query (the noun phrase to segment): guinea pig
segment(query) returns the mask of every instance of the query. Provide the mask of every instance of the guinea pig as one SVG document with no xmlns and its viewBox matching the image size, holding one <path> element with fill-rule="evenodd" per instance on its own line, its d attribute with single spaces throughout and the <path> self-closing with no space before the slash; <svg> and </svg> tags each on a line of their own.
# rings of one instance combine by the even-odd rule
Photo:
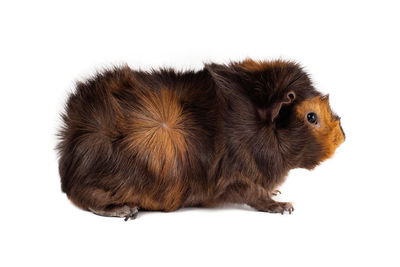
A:
<svg viewBox="0 0 400 267">
<path fill-rule="evenodd" d="M 127 66 L 114 68 L 97 74 L 87 81 L 78 83 L 75 91 L 69 97 L 62 117 L 63 125 L 59 132 L 59 142 L 57 146 L 62 190 L 76 206 L 99 215 L 122 217 L 126 220 L 136 218 L 139 210 L 170 212 L 183 207 L 210 207 L 225 203 L 246 204 L 259 211 L 275 213 L 290 213 L 294 210 L 291 203 L 274 201 L 273 196 L 280 192 L 276 189 L 285 179 L 289 171 L 294 168 L 312 169 L 331 156 L 345 138 L 340 119 L 330 108 L 328 96 L 323 95 L 315 89 L 308 75 L 298 63 L 287 61 L 256 61 L 248 59 L 243 61 L 226 64 L 206 64 L 202 70 L 181 72 L 170 69 L 163 69 L 148 71 L 133 70 Z"/>
</svg>

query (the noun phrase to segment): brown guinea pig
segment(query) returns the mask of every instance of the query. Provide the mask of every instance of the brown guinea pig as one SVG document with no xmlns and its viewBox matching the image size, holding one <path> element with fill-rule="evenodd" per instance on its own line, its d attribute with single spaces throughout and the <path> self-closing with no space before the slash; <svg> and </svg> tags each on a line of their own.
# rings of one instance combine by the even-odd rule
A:
<svg viewBox="0 0 400 267">
<path fill-rule="evenodd" d="M 98 74 L 93 78 L 77 85 L 76 91 L 70 95 L 62 118 L 64 124 L 59 134 L 60 141 L 57 147 L 59 154 L 59 169 L 63 192 L 79 207 L 99 215 L 135 218 L 139 210 L 173 211 L 183 207 L 198 206 L 212 206 L 224 203 L 244 203 L 260 211 L 277 213 L 292 212 L 293 208 L 290 203 L 274 201 L 272 197 L 278 192 L 277 188 L 284 180 L 290 169 L 297 168 L 311 169 L 332 155 L 345 138 L 340 122 L 340 118 L 331 111 L 328 98 L 315 90 L 309 77 L 298 64 L 281 60 L 260 62 L 249 59 L 227 65 L 209 64 L 199 71 L 178 72 L 171 69 L 164 69 L 148 72 L 132 70 L 128 67 L 116 68 Z"/>
</svg>

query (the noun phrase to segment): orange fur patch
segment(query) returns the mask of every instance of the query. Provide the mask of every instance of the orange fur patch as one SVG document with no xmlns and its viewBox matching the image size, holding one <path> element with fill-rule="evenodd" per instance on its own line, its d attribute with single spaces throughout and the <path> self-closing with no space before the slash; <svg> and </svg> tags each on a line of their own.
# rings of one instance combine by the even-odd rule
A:
<svg viewBox="0 0 400 267">
<path fill-rule="evenodd" d="M 296 111 L 299 117 L 305 120 L 306 123 L 310 128 L 313 134 L 323 149 L 323 158 L 320 160 L 322 161 L 332 156 L 336 149 L 340 144 L 344 142 L 345 137 L 340 126 L 340 120 L 335 118 L 333 115 L 329 105 L 329 98 L 327 97 L 316 96 L 316 97 L 307 100 L 297 106 Z M 314 112 L 317 114 L 319 122 L 318 125 L 314 125 L 310 124 L 307 120 L 307 114 L 310 112 Z"/>
<path fill-rule="evenodd" d="M 167 171 L 177 170 L 179 165 L 183 162 L 187 148 L 187 134 L 184 129 L 184 122 L 188 119 L 184 114 L 178 98 L 174 91 L 167 89 L 162 89 L 160 95 L 153 93 L 139 94 L 140 104 L 137 111 L 131 112 L 131 118 L 129 122 L 129 134 L 126 140 L 129 148 L 137 152 L 140 156 L 144 156 L 148 157 L 148 162 L 149 170 L 158 176 L 165 177 Z"/>
<path fill-rule="evenodd" d="M 250 59 L 246 59 L 238 64 L 238 66 L 248 71 L 260 71 L 264 70 L 268 68 L 282 67 L 283 68 L 287 66 L 287 63 L 284 62 L 280 60 L 270 61 L 257 61 Z"/>
<path fill-rule="evenodd" d="M 157 185 L 151 192 L 146 192 L 142 194 L 137 192 L 125 194 L 130 197 L 129 202 L 138 203 L 140 207 L 152 210 L 160 210 L 169 211 L 178 209 L 181 204 L 183 196 L 186 190 L 182 183 L 183 178 L 180 172 L 185 164 L 186 156 L 190 142 L 188 137 L 188 133 L 185 129 L 185 123 L 190 122 L 190 119 L 183 111 L 179 97 L 176 92 L 167 88 L 163 88 L 160 92 L 152 92 L 149 90 L 145 92 L 138 92 L 137 96 L 140 104 L 136 106 L 136 110 L 131 112 L 127 127 L 128 135 L 125 140 L 127 146 L 138 158 L 142 158 L 146 162 L 148 170 L 158 179 L 160 184 L 169 184 L 161 192 Z"/>
</svg>

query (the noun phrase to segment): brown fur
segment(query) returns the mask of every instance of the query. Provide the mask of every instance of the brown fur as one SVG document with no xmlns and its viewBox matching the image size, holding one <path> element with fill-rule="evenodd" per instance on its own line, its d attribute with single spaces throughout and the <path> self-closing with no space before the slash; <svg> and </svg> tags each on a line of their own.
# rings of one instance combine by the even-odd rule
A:
<svg viewBox="0 0 400 267">
<path fill-rule="evenodd" d="M 89 210 L 100 215 L 135 217 L 138 209 L 170 211 L 187 206 L 212 206 L 224 203 L 244 203 L 262 211 L 276 212 L 293 211 L 291 204 L 278 202 L 272 199 L 277 186 L 282 183 L 290 169 L 299 167 L 311 169 L 330 156 L 344 140 L 339 118 L 332 113 L 327 99 L 314 89 L 308 76 L 297 64 L 285 61 L 261 62 L 248 60 L 227 65 L 210 64 L 200 71 L 177 72 L 169 69 L 149 72 L 135 71 L 128 67 L 118 68 L 101 73 L 83 83 L 78 83 L 76 91 L 69 97 L 63 117 L 64 125 L 60 132 L 60 142 L 57 148 L 60 156 L 59 165 L 62 187 L 72 202 L 83 209 Z M 319 125 L 311 125 L 307 120 L 307 113 L 312 111 L 318 113 Z"/>
</svg>

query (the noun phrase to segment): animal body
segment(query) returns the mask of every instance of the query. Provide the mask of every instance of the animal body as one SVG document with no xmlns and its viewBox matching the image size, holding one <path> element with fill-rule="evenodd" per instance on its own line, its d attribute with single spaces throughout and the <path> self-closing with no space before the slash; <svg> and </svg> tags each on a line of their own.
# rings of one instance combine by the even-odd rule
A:
<svg viewBox="0 0 400 267">
<path fill-rule="evenodd" d="M 139 210 L 173 211 L 188 206 L 213 206 L 224 203 L 244 203 L 260 211 L 276 213 L 293 212 L 291 203 L 274 201 L 273 196 L 278 192 L 277 188 L 285 179 L 290 169 L 297 168 L 312 169 L 321 162 L 330 157 L 345 138 L 340 122 L 340 118 L 331 111 L 328 98 L 315 90 L 309 77 L 298 64 L 287 61 L 256 61 L 248 59 L 226 65 L 218 64 L 206 64 L 203 70 L 179 72 L 172 69 L 163 69 L 146 72 L 134 70 L 128 67 L 119 67 L 99 73 L 89 80 L 78 83 L 75 91 L 70 96 L 62 116 L 63 126 L 59 133 L 60 141 L 57 147 L 59 154 L 59 171 L 63 190 L 74 204 L 83 209 L 100 215 L 135 218 Z"/>
</svg>

